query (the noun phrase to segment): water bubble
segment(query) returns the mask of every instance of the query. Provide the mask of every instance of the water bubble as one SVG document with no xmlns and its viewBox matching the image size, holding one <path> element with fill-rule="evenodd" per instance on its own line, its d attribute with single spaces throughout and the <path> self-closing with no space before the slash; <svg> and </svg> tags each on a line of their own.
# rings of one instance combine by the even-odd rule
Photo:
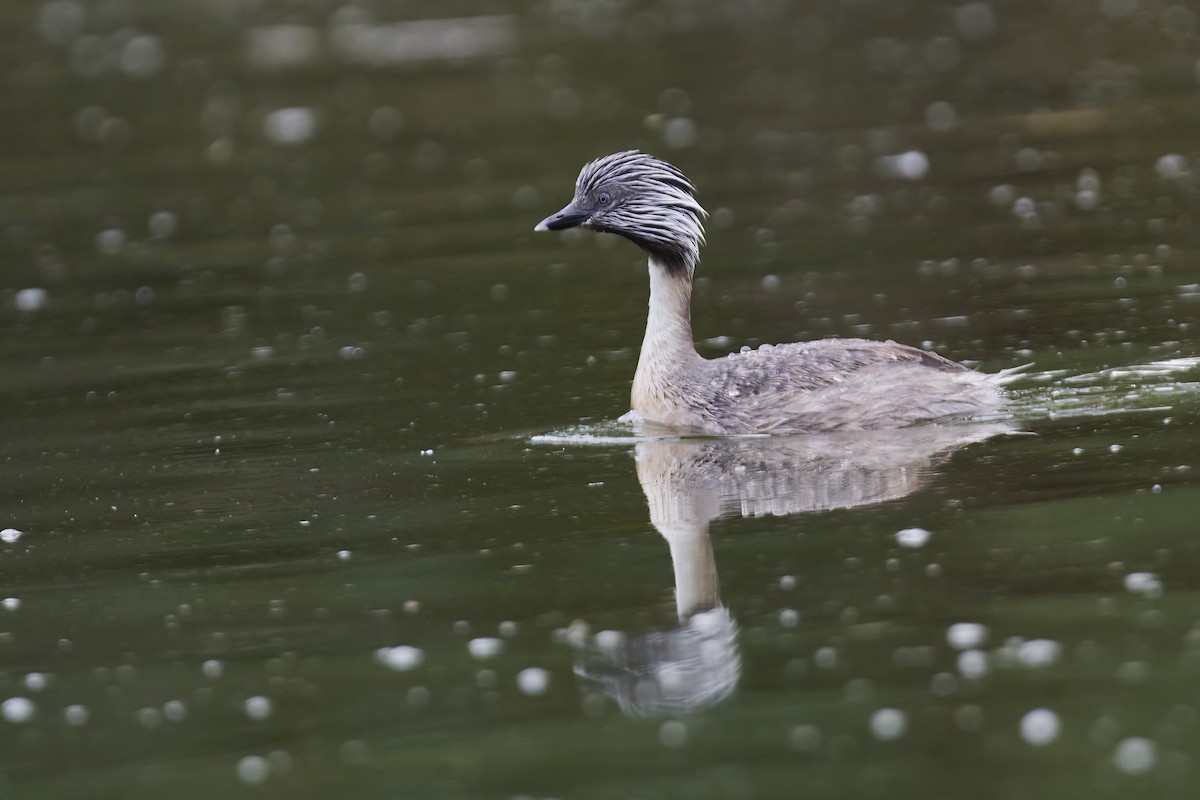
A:
<svg viewBox="0 0 1200 800">
<path fill-rule="evenodd" d="M 121 51 L 119 62 L 121 70 L 128 76 L 137 79 L 145 79 L 153 76 L 161 70 L 165 61 L 165 54 L 161 42 L 157 37 L 149 35 L 138 35 L 131 38 L 124 46 Z"/>
<path fill-rule="evenodd" d="M 108 117 L 99 125 L 97 142 L 111 150 L 118 150 L 128 145 L 132 138 L 132 129 L 129 123 L 122 119 L 114 117 Z"/>
<path fill-rule="evenodd" d="M 1015 156 L 1015 165 L 1018 170 L 1028 172 L 1037 171 L 1043 167 L 1044 161 L 1042 153 L 1035 148 L 1029 147 L 1019 149 Z"/>
<path fill-rule="evenodd" d="M 1122 772 L 1132 775 L 1140 775 L 1152 769 L 1157 759 L 1157 748 L 1154 742 L 1146 738 L 1140 737 L 1132 737 L 1123 740 L 1118 744 L 1113 755 L 1113 762 Z"/>
<path fill-rule="evenodd" d="M 137 719 L 140 725 L 146 728 L 156 728 L 160 726 L 162 721 L 162 714 L 157 708 L 149 707 L 145 707 L 137 711 Z"/>
<path fill-rule="evenodd" d="M 239 779 L 248 784 L 255 785 L 265 782 L 270 775 L 270 765 L 266 758 L 255 755 L 249 755 L 239 760 L 236 770 Z"/>
<path fill-rule="evenodd" d="M 1161 596 L 1163 588 L 1160 580 L 1155 573 L 1147 572 L 1135 572 L 1127 574 L 1124 578 L 1124 586 L 1127 591 L 1149 598 L 1156 598 Z"/>
<path fill-rule="evenodd" d="M 1031 711 L 1024 715 L 1020 722 L 1020 734 L 1025 741 L 1034 746 L 1045 746 L 1053 742 L 1058 737 L 1061 726 L 1058 715 L 1049 709 L 1039 708 Z"/>
<path fill-rule="evenodd" d="M 126 242 L 126 235 L 123 230 L 112 228 L 100 232 L 96 236 L 95 241 L 95 245 L 98 252 L 103 255 L 110 256 L 119 254 L 124 247 Z"/>
<path fill-rule="evenodd" d="M 34 692 L 39 692 L 44 690 L 47 685 L 47 679 L 44 673 L 37 672 L 30 672 L 24 678 L 25 687 Z"/>
<path fill-rule="evenodd" d="M 489 637 L 482 637 L 473 639 L 468 642 L 468 650 L 471 656 L 477 660 L 484 660 L 493 658 L 501 653 L 503 649 L 504 643 L 501 639 Z"/>
<path fill-rule="evenodd" d="M 187 706 L 181 701 L 176 699 L 168 701 L 163 705 L 163 714 L 166 719 L 171 722 L 181 722 L 187 717 Z"/>
<path fill-rule="evenodd" d="M 800 616 L 799 612 L 793 609 L 784 609 L 779 612 L 779 620 L 782 627 L 789 628 L 793 628 L 797 627 L 800 621 Z"/>
<path fill-rule="evenodd" d="M 913 150 L 898 154 L 883 156 L 876 159 L 875 164 L 876 173 L 882 178 L 902 178 L 908 180 L 920 180 L 926 176 L 930 166 L 928 156 L 921 151 Z"/>
<path fill-rule="evenodd" d="M 409 671 L 421 665 L 424 660 L 424 654 L 418 647 L 402 646 L 379 648 L 375 653 L 376 659 L 393 670 L 402 671 Z"/>
<path fill-rule="evenodd" d="M 519 690 L 524 694 L 530 696 L 538 696 L 543 694 L 548 690 L 551 678 L 550 673 L 542 668 L 532 667 L 525 669 L 518 673 L 516 681 Z"/>
<path fill-rule="evenodd" d="M 838 664 L 838 654 L 836 649 L 829 646 L 818 648 L 813 657 L 815 665 L 822 669 L 834 669 Z"/>
<path fill-rule="evenodd" d="M 923 547 L 928 541 L 931 535 L 930 532 L 922 528 L 914 528 L 901 529 L 894 535 L 896 540 L 899 545 L 906 548 L 915 549 Z"/>
<path fill-rule="evenodd" d="M 982 624 L 970 622 L 955 623 L 948 627 L 946 635 L 948 644 L 955 649 L 962 650 L 978 647 L 987 639 L 988 629 Z"/>
<path fill-rule="evenodd" d="M 907 729 L 907 717 L 903 711 L 893 708 L 883 708 L 876 711 L 871 715 L 869 725 L 872 735 L 877 739 L 883 741 L 893 741 L 901 737 Z"/>
<path fill-rule="evenodd" d="M 985 676 L 989 669 L 989 662 L 987 654 L 981 650 L 973 649 L 960 652 L 957 662 L 958 670 L 964 677 L 977 680 Z"/>
<path fill-rule="evenodd" d="M 7 543 L 15 543 L 25 534 L 21 531 L 13 528 L 6 528 L 0 531 L 0 541 Z"/>
<path fill-rule="evenodd" d="M 1084 189 L 1076 192 L 1074 199 L 1076 207 L 1084 211 L 1090 211 L 1094 210 L 1099 206 L 1100 198 L 1099 193 L 1093 190 Z"/>
<path fill-rule="evenodd" d="M 82 4 L 69 0 L 54 0 L 41 5 L 38 16 L 38 29 L 47 42 L 54 45 L 65 45 L 80 36 L 86 25 L 86 11 Z"/>
<path fill-rule="evenodd" d="M 819 729 L 812 725 L 804 724 L 793 727 L 789 734 L 789 742 L 795 750 L 806 753 L 812 753 L 819 749 L 823 738 Z"/>
<path fill-rule="evenodd" d="M 90 713 L 85 705 L 75 704 L 67 706 L 64 710 L 64 720 L 67 725 L 77 727 L 87 724 L 90 718 Z"/>
<path fill-rule="evenodd" d="M 17 310 L 24 312 L 31 312 L 40 310 L 44 308 L 48 299 L 48 294 L 46 290 L 42 288 L 26 288 L 16 292 L 14 299 L 14 304 Z"/>
<path fill-rule="evenodd" d="M 1159 158 L 1156 163 L 1155 169 L 1160 178 L 1167 180 L 1175 179 L 1183 175 L 1186 169 L 1186 162 L 1183 156 L 1178 154 L 1168 154 Z"/>
<path fill-rule="evenodd" d="M 36 710 L 33 702 L 26 698 L 18 696 L 7 698 L 0 706 L 0 717 L 11 723 L 17 724 L 29 721 L 34 715 Z"/>
<path fill-rule="evenodd" d="M 317 130 L 317 118 L 313 109 L 301 107 L 292 107 L 273 110 L 265 116 L 262 126 L 264 138 L 273 143 L 284 145 L 300 145 L 312 139 Z"/>
<path fill-rule="evenodd" d="M 243 710 L 247 717 L 253 720 L 259 721 L 264 720 L 270 717 L 272 713 L 272 702 L 269 697 L 261 696 L 253 696 L 246 699 L 243 703 Z"/>
<path fill-rule="evenodd" d="M 202 668 L 202 672 L 206 678 L 215 679 L 221 677 L 223 670 L 223 665 L 221 661 L 214 659 L 203 661 Z"/>
<path fill-rule="evenodd" d="M 21 605 L 21 600 L 14 597 L 9 597 L 3 599 L 0 603 L 6 611 L 15 611 L 19 609 Z"/>
<path fill-rule="evenodd" d="M 671 87 L 662 91 L 659 96 L 658 103 L 659 110 L 664 114 L 673 115 L 684 115 L 691 109 L 692 102 L 690 96 L 685 90 L 675 87 Z"/>
<path fill-rule="evenodd" d="M 1016 651 L 1015 658 L 1020 665 L 1029 668 L 1040 668 L 1052 666 L 1060 660 L 1062 649 L 1061 644 L 1057 641 L 1045 639 L 1036 639 L 1021 642 Z"/>
<path fill-rule="evenodd" d="M 933 132 L 944 133 L 953 130 L 957 125 L 957 113 L 952 105 L 945 101 L 935 101 L 926 108 L 924 114 L 925 125 Z"/>
<path fill-rule="evenodd" d="M 971 2 L 956 9 L 954 17 L 955 29 L 962 38 L 971 41 L 983 40 L 989 37 L 994 33 L 996 25 L 995 15 L 990 6 L 983 2 Z"/>
<path fill-rule="evenodd" d="M 158 211 L 150 216 L 148 224 L 148 229 L 151 236 L 157 239 L 164 239 L 169 237 L 174 234 L 177 229 L 178 223 L 178 218 L 173 212 L 167 211 Z"/>
<path fill-rule="evenodd" d="M 698 137 L 698 130 L 696 124 L 688 117 L 675 117 L 667 120 L 663 128 L 663 138 L 666 145 L 671 148 L 680 149 L 691 147 L 696 141 Z"/>
<path fill-rule="evenodd" d="M 1023 220 L 1031 220 L 1037 217 L 1037 209 L 1035 201 L 1028 197 L 1020 197 L 1012 202 L 1012 211 L 1014 215 Z"/>
<path fill-rule="evenodd" d="M 683 746 L 686 742 L 688 735 L 688 729 L 686 723 L 680 720 L 667 720 L 660 725 L 659 734 L 659 740 L 665 747 L 676 749 Z"/>
<path fill-rule="evenodd" d="M 1011 207 L 1016 197 L 1015 192 L 1015 187 L 1010 184 L 1000 184 L 993 187 L 989 192 L 989 201 L 995 206 L 1002 209 Z"/>
</svg>

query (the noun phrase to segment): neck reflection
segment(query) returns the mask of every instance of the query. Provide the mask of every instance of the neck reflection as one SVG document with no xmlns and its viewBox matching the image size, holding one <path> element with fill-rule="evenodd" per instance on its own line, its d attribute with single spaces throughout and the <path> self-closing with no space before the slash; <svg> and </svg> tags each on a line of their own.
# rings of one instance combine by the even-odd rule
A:
<svg viewBox="0 0 1200 800">
<path fill-rule="evenodd" d="M 679 625 L 671 629 L 630 635 L 611 631 L 577 638 L 576 673 L 614 700 L 626 714 L 640 716 L 680 714 L 714 706 L 734 693 L 741 671 L 736 621 L 721 601 L 718 575 L 709 530 L 712 521 L 723 516 L 775 516 L 854 507 L 905 497 L 926 484 L 938 466 L 958 448 L 1012 430 L 1006 423 L 981 425 L 937 426 L 860 433 L 732 439 L 662 439 L 641 441 L 636 448 L 636 472 L 647 500 L 650 522 L 668 543 L 674 570 Z"/>
</svg>

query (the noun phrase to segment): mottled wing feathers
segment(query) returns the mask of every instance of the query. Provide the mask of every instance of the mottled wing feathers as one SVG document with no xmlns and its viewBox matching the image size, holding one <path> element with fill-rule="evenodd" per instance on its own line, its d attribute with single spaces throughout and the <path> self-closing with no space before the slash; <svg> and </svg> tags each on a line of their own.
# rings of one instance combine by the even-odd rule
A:
<svg viewBox="0 0 1200 800">
<path fill-rule="evenodd" d="M 739 431 L 866 429 L 952 416 L 966 416 L 981 409 L 997 394 L 988 377 L 938 355 L 896 343 L 853 339 L 820 341 L 774 346 L 713 361 L 709 414 L 729 432 Z"/>
</svg>

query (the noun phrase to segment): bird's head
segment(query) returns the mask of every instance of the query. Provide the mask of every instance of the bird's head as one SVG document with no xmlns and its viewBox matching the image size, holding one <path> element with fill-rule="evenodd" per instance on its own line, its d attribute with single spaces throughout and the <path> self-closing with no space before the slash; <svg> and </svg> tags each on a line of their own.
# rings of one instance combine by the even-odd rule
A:
<svg viewBox="0 0 1200 800">
<path fill-rule="evenodd" d="M 690 276 L 698 260 L 700 247 L 704 242 L 703 218 L 708 215 L 695 198 L 695 187 L 679 169 L 667 162 L 637 151 L 624 151 L 599 158 L 585 165 L 577 178 L 574 197 L 566 207 L 535 226 L 535 231 L 558 230 L 579 226 L 623 236 L 646 250 L 656 261 L 670 272 Z"/>
</svg>

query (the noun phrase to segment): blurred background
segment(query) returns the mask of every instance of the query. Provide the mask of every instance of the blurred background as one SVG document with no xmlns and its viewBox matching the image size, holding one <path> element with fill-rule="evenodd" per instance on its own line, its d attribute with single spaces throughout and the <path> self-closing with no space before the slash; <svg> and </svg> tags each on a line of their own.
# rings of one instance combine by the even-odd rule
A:
<svg viewBox="0 0 1200 800">
<path fill-rule="evenodd" d="M 1200 663 L 1195 529 L 1200 255 L 1195 227 L 1200 120 L 1200 23 L 1193 5 L 1163 0 L 833 0 L 446 2 L 19 0 L 0 8 L 0 791 L 19 797 L 623 797 L 1191 797 L 1200 774 L 1194 682 Z M 533 224 L 565 203 L 584 161 L 634 147 L 673 161 L 696 182 L 711 219 L 693 307 L 702 354 L 827 335 L 898 339 L 992 371 L 1033 361 L 1009 423 L 1037 437 L 959 438 L 678 452 L 639 443 L 620 427 L 645 319 L 645 258 L 627 242 L 579 230 L 534 236 Z M 696 579 L 709 616 L 684 613 L 683 586 Z M 686 517 L 663 516 L 662 485 Z"/>
</svg>

